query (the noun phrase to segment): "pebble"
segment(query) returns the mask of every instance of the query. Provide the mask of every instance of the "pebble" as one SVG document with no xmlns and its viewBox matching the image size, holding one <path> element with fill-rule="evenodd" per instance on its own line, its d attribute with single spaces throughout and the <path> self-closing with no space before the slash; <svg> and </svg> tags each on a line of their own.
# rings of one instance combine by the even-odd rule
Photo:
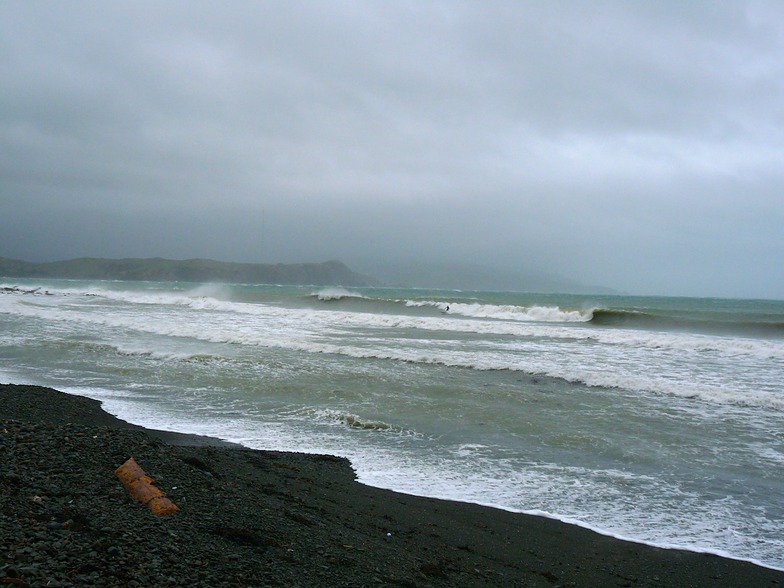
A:
<svg viewBox="0 0 784 588">
<path fill-rule="evenodd" d="M 64 424 L 56 420 L 70 406 L 70 421 L 107 422 L 95 403 L 86 399 L 60 395 L 37 412 L 29 393 L 2 397 L 0 417 L 0 438 L 0 578 L 16 579 L 35 588 L 85 588 L 181 586 L 208 588 L 272 586 L 339 586 L 357 588 L 371 584 L 433 587 L 547 585 L 548 577 L 510 576 L 513 570 L 505 568 L 507 583 L 485 579 L 498 573 L 490 559 L 477 559 L 464 552 L 450 561 L 448 577 L 421 575 L 415 554 L 429 548 L 428 557 L 437 556 L 438 544 L 424 542 L 413 552 L 404 547 L 416 539 L 402 529 L 380 528 L 350 509 L 330 514 L 331 504 L 306 493 L 297 464 L 310 468 L 309 457 L 240 451 L 235 449 L 179 447 L 150 441 L 151 437 L 143 431 Z M 189 506 L 173 516 L 159 518 L 130 498 L 112 472 L 132 454 L 145 471 L 163 473 L 173 496 L 187 492 Z M 8 415 L 51 414 L 56 424 L 31 424 L 1 419 Z M 220 529 L 231 529 L 259 541 L 248 545 L 215 533 Z M 219 473 L 210 482 L 204 471 L 183 460 L 196 457 Z M 292 512 L 327 522 L 305 527 L 284 514 Z M 338 463 L 326 462 L 319 466 L 330 467 L 335 481 L 345 474 Z M 69 452 L 61 451 L 65 436 L 73 440 Z M 452 575 L 452 566 L 471 576 Z M 637 584 L 652 586 L 649 575 Z M 749 582 L 745 585 L 774 585 L 770 582 Z M 722 573 L 722 580 L 727 587 L 729 574 Z"/>
</svg>

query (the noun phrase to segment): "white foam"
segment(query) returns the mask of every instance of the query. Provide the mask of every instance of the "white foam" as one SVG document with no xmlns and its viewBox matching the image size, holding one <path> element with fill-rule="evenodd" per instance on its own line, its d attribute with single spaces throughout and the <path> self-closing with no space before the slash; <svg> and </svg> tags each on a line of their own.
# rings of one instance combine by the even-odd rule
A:
<svg viewBox="0 0 784 588">
<path fill-rule="evenodd" d="M 326 313 L 305 309 L 284 309 L 267 305 L 229 301 L 212 295 L 229 293 L 225 286 L 207 284 L 185 292 L 116 291 L 100 287 L 63 288 L 50 291 L 62 294 L 90 294 L 117 301 L 154 306 L 182 306 L 197 310 L 209 310 L 230 314 L 252 315 L 268 318 L 274 314 L 278 319 L 285 317 L 290 326 L 298 322 L 304 327 L 318 319 L 321 327 L 389 328 L 526 337 L 595 341 L 603 344 L 655 350 L 668 349 L 692 353 L 718 353 L 725 357 L 749 356 L 764 359 L 784 360 L 784 342 L 736 337 L 723 337 L 684 333 L 652 332 L 629 329 L 599 329 L 586 326 L 572 327 L 567 323 L 582 323 L 591 319 L 592 311 L 562 310 L 557 307 L 534 306 L 530 307 L 451 303 L 449 313 L 489 320 L 455 321 L 447 316 L 439 317 L 415 317 L 399 315 L 341 312 Z M 321 299 L 328 300 L 363 296 L 340 288 L 326 288 L 315 294 Z M 444 310 L 449 303 L 431 301 L 421 302 L 408 301 L 409 306 L 431 305 Z M 24 285 L 23 288 L 47 288 L 37 285 Z M 27 300 L 25 296 L 15 297 L 8 296 L 3 298 Z"/>
<path fill-rule="evenodd" d="M 618 538 L 665 548 L 684 549 L 750 561 L 776 569 L 776 546 L 768 540 L 751 543 L 749 539 L 758 521 L 747 521 L 746 529 L 731 532 L 737 506 L 731 499 L 718 503 L 703 503 L 699 497 L 669 485 L 655 476 L 645 476 L 618 469 L 590 469 L 547 463 L 493 460 L 491 447 L 480 443 L 462 443 L 447 454 L 420 450 L 416 455 L 400 447 L 367 442 L 388 436 L 384 430 L 356 430 L 347 422 L 340 422 L 339 412 L 325 413 L 324 418 L 336 424 L 321 433 L 295 427 L 298 418 L 309 419 L 313 414 L 300 411 L 288 422 L 263 422 L 224 406 L 201 418 L 189 409 L 174 405 L 156 405 L 156 410 L 150 410 L 150 404 L 138 402 L 138 393 L 82 387 L 64 390 L 103 401 L 106 410 L 120 418 L 151 428 L 211 436 L 259 449 L 335 454 L 350 458 L 360 482 L 409 494 L 461 501 L 556 519 Z M 628 491 L 628 485 L 642 488 L 646 499 Z M 413 444 L 422 441 L 423 437 L 412 437 Z M 764 552 L 764 561 L 755 556 Z"/>
<path fill-rule="evenodd" d="M 321 301 L 325 301 L 340 300 L 346 298 L 368 298 L 361 294 L 338 287 L 326 287 L 312 294 Z"/>
<path fill-rule="evenodd" d="M 237 368 L 234 358 L 252 363 L 257 357 L 289 358 L 290 354 L 264 353 L 263 347 L 304 352 L 293 356 L 303 364 L 325 365 L 317 353 L 390 361 L 334 362 L 378 375 L 388 368 L 399 372 L 397 362 L 426 363 L 480 370 L 503 370 L 546 375 L 619 391 L 580 390 L 583 399 L 626 401 L 648 394 L 695 398 L 702 402 L 656 401 L 652 405 L 691 409 L 697 424 L 702 413 L 735 414 L 751 419 L 783 410 L 780 355 L 783 343 L 777 341 L 599 328 L 580 321 L 567 321 L 556 307 L 529 307 L 528 318 L 503 318 L 499 306 L 489 308 L 494 317 L 460 315 L 416 316 L 402 308 L 399 314 L 381 315 L 324 310 L 345 305 L 324 305 L 318 310 L 231 301 L 229 292 L 207 288 L 176 291 L 115 291 L 105 285 L 64 287 L 55 296 L 0 294 L 0 319 L 14 325 L 26 319 L 50 352 L 81 345 L 116 364 L 180 371 L 176 362 L 206 360 Z M 96 389 L 79 388 L 80 393 L 104 401 L 109 412 L 149 427 L 210 435 L 260 448 L 337 454 L 350 458 L 363 482 L 410 493 L 441 497 L 550 516 L 619 537 L 662 546 L 744 556 L 763 553 L 766 562 L 781 562 L 782 545 L 776 543 L 776 516 L 753 516 L 739 515 L 738 502 L 700 498 L 666 481 L 617 468 L 567 468 L 562 465 L 501 459 L 486 437 L 463 436 L 452 446 L 430 449 L 448 435 L 414 433 L 397 425 L 394 416 L 373 409 L 363 391 L 348 399 L 341 395 L 339 405 L 308 407 L 309 400 L 291 400 L 291 407 L 272 414 L 259 398 L 240 400 L 228 388 L 212 396 L 161 387 L 128 384 L 126 390 L 99 390 L 99 378 L 85 380 L 84 374 L 65 375 L 96 384 Z M 783 458 L 779 445 L 765 445 L 762 433 L 759 447 L 750 442 L 741 449 L 764 467 L 779 468 Z M 569 406 L 572 392 L 547 400 L 541 400 Z M 117 358 L 111 354 L 149 357 L 152 361 Z M 754 530 L 766 531 L 758 552 Z M 5 338 L 8 346 L 25 346 L 25 341 Z M 538 312 L 555 320 L 543 322 L 531 318 Z M 193 375 L 202 366 L 188 365 L 183 370 Z M 19 374 L 0 372 L 16 381 Z M 628 491 L 631 486 L 641 487 L 645 492 Z M 486 311 L 469 304 L 475 314 Z"/>
<path fill-rule="evenodd" d="M 485 505 L 510 511 L 548 517 L 624 540 L 665 548 L 689 550 L 749 561 L 777 569 L 782 569 L 750 555 L 763 551 L 775 558 L 776 545 L 760 540 L 753 549 L 748 542 L 748 533 L 753 532 L 754 524 L 750 524 L 744 533 L 731 537 L 722 531 L 721 521 L 733 521 L 733 504 L 727 504 L 726 512 L 705 512 L 700 516 L 693 512 L 686 516 L 680 511 L 684 507 L 700 509 L 698 497 L 680 495 L 677 489 L 668 488 L 655 478 L 646 479 L 623 472 L 605 471 L 608 478 L 619 476 L 631 483 L 649 484 L 652 496 L 665 496 L 660 505 L 653 505 L 638 498 L 615 492 L 612 486 L 603 485 L 597 475 L 603 472 L 560 467 L 553 464 L 546 467 L 505 469 L 502 463 L 497 463 L 483 475 L 461 471 L 464 459 L 459 462 L 432 463 L 413 470 L 403 461 L 395 464 L 358 464 L 356 468 L 360 482 L 411 494 Z M 549 504 L 550 508 L 528 507 L 525 504 Z M 720 549 L 714 545 L 727 545 Z"/>
<path fill-rule="evenodd" d="M 434 301 L 414 301 L 408 300 L 406 306 L 415 307 L 431 306 L 452 314 L 475 318 L 479 318 L 526 322 L 553 322 L 558 323 L 567 322 L 589 322 L 592 317 L 592 310 L 581 311 L 577 310 L 563 310 L 555 306 L 537 306 L 493 305 L 477 303 L 458 303 Z"/>
<path fill-rule="evenodd" d="M 613 387 L 699 399 L 705 401 L 784 410 L 784 397 L 780 384 L 781 372 L 771 360 L 784 353 L 784 343 L 699 335 L 599 329 L 546 324 L 528 324 L 481 320 L 457 320 L 447 317 L 418 317 L 284 308 L 260 304 L 239 303 L 185 294 L 143 294 L 122 292 L 111 296 L 134 303 L 129 306 L 99 308 L 93 298 L 84 298 L 76 305 L 48 297 L 8 296 L 0 296 L 0 312 L 37 317 L 55 324 L 72 323 L 99 329 L 103 337 L 129 330 L 180 339 L 185 338 L 212 343 L 279 348 L 310 353 L 333 354 L 364 359 L 380 359 L 486 370 L 511 370 L 556 377 L 597 387 Z M 432 332 L 474 333 L 492 337 L 502 334 L 515 337 L 482 345 L 475 341 L 467 348 L 445 339 L 398 338 L 386 331 L 376 339 L 368 337 L 368 329 Z M 186 359 L 208 353 L 204 351 L 161 349 L 159 343 L 150 342 L 143 347 L 132 347 L 114 342 L 120 352 L 147 354 L 155 358 Z M 141 301 L 145 308 L 134 306 Z"/>
</svg>

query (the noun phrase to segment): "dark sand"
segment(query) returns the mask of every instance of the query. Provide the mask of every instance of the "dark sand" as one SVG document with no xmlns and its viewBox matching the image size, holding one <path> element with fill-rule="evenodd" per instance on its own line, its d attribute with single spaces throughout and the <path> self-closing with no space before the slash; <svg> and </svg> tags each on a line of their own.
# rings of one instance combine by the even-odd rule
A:
<svg viewBox="0 0 784 588">
<path fill-rule="evenodd" d="M 61 586 L 480 586 L 633 586 L 784 586 L 784 572 L 710 555 L 649 547 L 615 539 L 557 521 L 468 504 L 407 496 L 358 484 L 347 460 L 326 456 L 248 450 L 206 438 L 142 429 L 103 413 L 98 402 L 40 387 L 0 385 L 0 585 Z M 131 454 L 182 511 L 168 517 L 154 517 L 146 507 L 132 500 L 112 473 Z"/>
</svg>

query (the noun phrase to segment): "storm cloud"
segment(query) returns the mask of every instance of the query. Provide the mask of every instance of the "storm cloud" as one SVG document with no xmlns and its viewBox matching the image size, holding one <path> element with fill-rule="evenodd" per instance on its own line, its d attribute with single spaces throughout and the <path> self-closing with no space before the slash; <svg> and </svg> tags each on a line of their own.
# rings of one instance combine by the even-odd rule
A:
<svg viewBox="0 0 784 588">
<path fill-rule="evenodd" d="M 365 270 L 389 262 L 467 262 L 510 270 L 538 270 L 636 293 L 784 297 L 784 4 L 777 2 L 423 2 L 341 1 L 233 2 L 47 2 L 11 0 L 0 5 L 0 255 L 34 261 L 81 256 L 207 258 L 252 262 L 344 261 Z"/>
</svg>

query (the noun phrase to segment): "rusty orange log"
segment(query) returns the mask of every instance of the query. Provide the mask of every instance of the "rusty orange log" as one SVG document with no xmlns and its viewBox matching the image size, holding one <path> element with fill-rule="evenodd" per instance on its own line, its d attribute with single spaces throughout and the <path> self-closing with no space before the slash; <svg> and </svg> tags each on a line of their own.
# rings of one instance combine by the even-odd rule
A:
<svg viewBox="0 0 784 588">
<path fill-rule="evenodd" d="M 148 506 L 155 515 L 166 515 L 175 513 L 180 510 L 162 491 L 153 485 L 153 481 L 142 469 L 132 457 L 114 471 L 116 475 L 133 498 Z"/>
</svg>

